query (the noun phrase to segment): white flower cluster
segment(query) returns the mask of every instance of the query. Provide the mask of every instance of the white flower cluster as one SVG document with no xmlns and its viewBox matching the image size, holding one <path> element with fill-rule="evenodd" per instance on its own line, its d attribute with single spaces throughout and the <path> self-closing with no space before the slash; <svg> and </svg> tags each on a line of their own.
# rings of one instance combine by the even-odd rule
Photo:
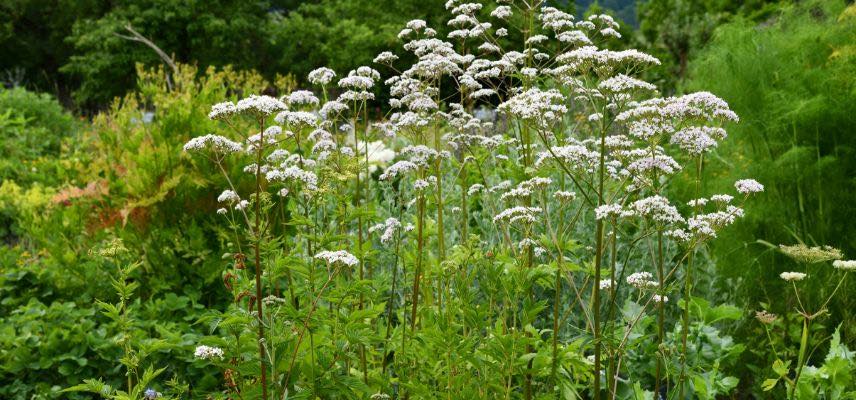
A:
<svg viewBox="0 0 856 400">
<path fill-rule="evenodd" d="M 243 151 L 243 146 L 222 136 L 210 134 L 193 138 L 186 143 L 183 147 L 184 152 L 195 151 L 199 151 L 210 148 L 216 152 L 225 153 L 223 154 L 235 153 Z"/>
<path fill-rule="evenodd" d="M 595 218 L 599 220 L 609 218 L 613 218 L 617 217 L 622 216 L 624 212 L 623 207 L 619 204 L 604 204 L 595 208 Z"/>
<path fill-rule="evenodd" d="M 296 90 L 287 96 L 287 103 L 291 106 L 316 106 L 319 104 L 319 100 L 312 91 L 305 90 Z"/>
<path fill-rule="evenodd" d="M 410 161 L 403 160 L 395 163 L 386 169 L 384 173 L 379 176 L 380 180 L 392 180 L 398 176 L 414 170 L 418 169 L 418 166 L 414 163 Z"/>
<path fill-rule="evenodd" d="M 670 204 L 668 199 L 658 195 L 649 197 L 632 202 L 629 208 L 633 215 L 649 218 L 659 224 L 665 224 L 663 225 L 682 223 L 684 219 L 675 207 Z"/>
<path fill-rule="evenodd" d="M 717 140 L 722 140 L 727 136 L 726 132 L 723 128 L 706 126 L 696 127 L 695 126 L 682 129 L 674 133 L 671 138 L 670 142 L 677 145 L 683 150 L 692 155 L 696 156 L 709 151 L 713 148 L 717 146 Z"/>
<path fill-rule="evenodd" d="M 737 218 L 743 217 L 744 213 L 744 209 L 729 205 L 724 209 L 709 213 L 696 215 L 687 219 L 687 227 L 689 231 L 698 237 L 704 239 L 717 237 L 716 232 L 727 226 L 733 224 Z"/>
<path fill-rule="evenodd" d="M 783 272 L 780 274 L 780 278 L 786 281 L 800 281 L 804 279 L 807 275 L 808 274 L 797 272 Z"/>
<path fill-rule="evenodd" d="M 670 156 L 665 154 L 657 154 L 653 156 L 647 156 L 636 159 L 628 165 L 626 169 L 633 174 L 638 174 L 657 173 L 666 175 L 670 175 L 682 169 L 679 163 Z"/>
<path fill-rule="evenodd" d="M 235 202 L 240 201 L 240 197 L 237 194 L 237 193 L 231 190 L 225 190 L 218 196 L 217 201 L 221 203 L 224 202 L 232 203 Z"/>
<path fill-rule="evenodd" d="M 626 282 L 630 285 L 638 289 L 644 289 L 653 288 L 658 286 L 658 282 L 653 280 L 652 281 L 653 275 L 648 272 L 643 271 L 641 272 L 636 272 L 630 275 L 626 278 Z"/>
<path fill-rule="evenodd" d="M 318 179 L 315 173 L 302 169 L 297 166 L 289 166 L 282 169 L 276 169 L 266 172 L 266 180 L 272 181 L 291 182 L 302 183 L 306 189 L 313 190 L 317 190 Z"/>
<path fill-rule="evenodd" d="M 308 75 L 308 81 L 314 84 L 324 86 L 330 83 L 335 78 L 336 74 L 331 68 L 322 67 L 311 71 Z"/>
<path fill-rule="evenodd" d="M 711 201 L 722 204 L 728 204 L 732 201 L 734 197 L 730 195 L 724 194 L 715 194 L 717 195 L 712 195 L 710 198 Z"/>
<path fill-rule="evenodd" d="M 834 268 L 846 271 L 852 271 L 856 270 L 856 260 L 835 260 L 832 264 Z"/>
<path fill-rule="evenodd" d="M 336 100 L 332 100 L 325 103 L 321 108 L 319 112 L 320 116 L 326 120 L 334 119 L 335 117 L 344 113 L 349 109 L 348 105 L 342 102 Z"/>
<path fill-rule="evenodd" d="M 646 100 L 619 114 L 616 118 L 619 121 L 645 120 L 652 121 L 692 121 L 696 122 L 717 121 L 730 121 L 737 122 L 739 119 L 724 100 L 708 92 L 697 92 L 677 97 L 657 98 Z"/>
<path fill-rule="evenodd" d="M 373 62 L 375 63 L 382 64 L 389 64 L 393 62 L 398 59 L 398 56 L 394 55 L 393 53 L 388 51 L 384 51 L 374 58 Z"/>
<path fill-rule="evenodd" d="M 355 256 L 348 252 L 344 250 L 334 251 L 330 251 L 326 250 L 318 253 L 314 256 L 314 258 L 322 260 L 331 265 L 340 264 L 351 267 L 355 266 L 359 264 L 359 260 Z"/>
<path fill-rule="evenodd" d="M 485 189 L 484 185 L 480 184 L 473 184 L 468 188 L 467 193 L 468 196 L 473 196 L 473 195 L 485 190 Z"/>
<path fill-rule="evenodd" d="M 564 96 L 556 89 L 543 90 L 536 88 L 533 88 L 519 93 L 499 105 L 498 109 L 503 112 L 511 116 L 536 123 L 541 126 L 545 127 L 561 118 L 568 110 L 564 103 Z"/>
<path fill-rule="evenodd" d="M 426 180 L 422 179 L 418 179 L 414 181 L 413 185 L 413 189 L 416 191 L 422 191 L 430 187 L 430 182 Z"/>
<path fill-rule="evenodd" d="M 383 244 L 389 244 L 394 238 L 396 232 L 401 229 L 402 225 L 398 219 L 390 217 L 386 219 L 385 223 L 377 224 L 369 228 L 369 233 L 377 231 L 383 230 L 383 232 L 380 239 Z"/>
<path fill-rule="evenodd" d="M 286 104 L 280 100 L 266 95 L 251 95 L 248 97 L 240 100 L 236 105 L 235 109 L 237 113 L 254 114 L 264 116 L 268 116 L 287 109 Z"/>
<path fill-rule="evenodd" d="M 407 155 L 412 163 L 418 166 L 426 167 L 434 160 L 438 157 L 442 157 L 444 155 L 439 152 L 424 145 L 418 145 L 414 146 L 407 146 L 401 149 L 401 153 Z"/>
<path fill-rule="evenodd" d="M 515 223 L 521 221 L 529 223 L 532 223 L 536 221 L 535 215 L 541 213 L 542 209 L 539 207 L 531 207 L 518 206 L 510 208 L 504 210 L 494 217 L 493 220 L 496 223 L 502 221 L 506 221 L 509 223 Z"/>
<path fill-rule="evenodd" d="M 622 74 L 619 74 L 602 81 L 598 84 L 598 88 L 603 92 L 616 94 L 633 92 L 638 91 L 648 91 L 652 92 L 657 90 L 656 86 L 647 82 Z"/>
<path fill-rule="evenodd" d="M 511 16 L 512 15 L 512 11 L 510 6 L 502 5 L 497 7 L 489 14 L 493 17 L 499 19 L 505 19 Z"/>
<path fill-rule="evenodd" d="M 223 102 L 213 105 L 209 114 L 208 113 L 208 117 L 213 120 L 224 119 L 229 117 L 235 114 L 237 110 L 235 104 L 230 101 L 226 101 L 228 102 Z"/>
<path fill-rule="evenodd" d="M 296 130 L 306 128 L 311 128 L 317 126 L 318 122 L 318 116 L 312 112 L 300 111 L 287 111 L 278 114 L 275 118 L 276 122 L 287 126 Z"/>
<path fill-rule="evenodd" d="M 782 253 L 794 260 L 801 263 L 812 264 L 834 260 L 839 260 L 843 258 L 843 253 L 838 249 L 828 246 L 818 246 L 810 247 L 804 244 L 799 244 L 795 245 L 780 245 L 779 248 Z"/>
<path fill-rule="evenodd" d="M 599 152 L 591 150 L 582 145 L 576 144 L 565 146 L 555 146 L 550 148 L 550 150 L 539 153 L 534 165 L 540 167 L 548 160 L 555 160 L 576 171 L 593 172 L 598 164 L 600 156 Z"/>
<path fill-rule="evenodd" d="M 535 177 L 523 182 L 522 182 L 516 187 L 501 195 L 500 200 L 518 199 L 527 198 L 532 195 L 532 192 L 537 189 L 541 189 L 546 187 L 553 182 L 550 178 L 540 177 Z"/>
<path fill-rule="evenodd" d="M 571 191 L 560 191 L 562 190 L 554 192 L 554 197 L 562 201 L 573 201 L 576 197 L 576 193 Z"/>
<path fill-rule="evenodd" d="M 562 65 L 554 69 L 553 73 L 558 76 L 587 73 L 585 72 L 592 71 L 602 76 L 607 76 L 618 70 L 628 70 L 653 65 L 660 65 L 660 61 L 654 57 L 634 49 L 620 51 L 604 50 L 599 49 L 595 46 L 584 46 L 556 56 L 556 60 Z"/>
<path fill-rule="evenodd" d="M 735 187 L 738 193 L 745 194 L 750 194 L 759 193 L 764 191 L 764 186 L 755 180 L 753 179 L 743 179 L 735 182 Z"/>
<path fill-rule="evenodd" d="M 200 345 L 195 348 L 194 356 L 199 359 L 208 360 L 216 358 L 223 359 L 224 355 L 224 352 L 221 348 L 204 345 Z"/>
</svg>

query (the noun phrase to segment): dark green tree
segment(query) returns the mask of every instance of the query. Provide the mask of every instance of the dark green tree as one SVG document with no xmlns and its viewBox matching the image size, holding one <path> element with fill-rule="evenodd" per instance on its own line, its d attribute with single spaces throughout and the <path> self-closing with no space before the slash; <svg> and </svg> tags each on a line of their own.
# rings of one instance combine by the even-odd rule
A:
<svg viewBox="0 0 856 400">
<path fill-rule="evenodd" d="M 659 58 L 665 64 L 658 72 L 657 80 L 661 81 L 667 89 L 673 89 L 677 83 L 685 77 L 688 63 L 696 51 L 704 47 L 712 37 L 715 28 L 728 21 L 735 15 L 742 15 L 752 20 L 757 20 L 770 12 L 772 0 L 648 0 L 639 2 L 638 15 L 641 41 L 646 50 Z"/>
<path fill-rule="evenodd" d="M 154 65 L 162 61 L 152 49 L 143 44 L 119 37 L 128 33 L 124 27 L 128 24 L 168 54 L 174 56 L 176 61 L 194 63 L 204 68 L 210 65 L 232 65 L 239 70 L 269 65 L 268 40 L 265 30 L 271 5 L 265 1 L 239 1 L 219 0 L 211 1 L 128 0 L 116 3 L 106 15 L 98 19 L 78 20 L 68 41 L 73 44 L 75 51 L 60 71 L 79 77 L 81 83 L 75 92 L 75 100 L 87 106 L 102 105 L 134 86 L 135 63 Z"/>
</svg>

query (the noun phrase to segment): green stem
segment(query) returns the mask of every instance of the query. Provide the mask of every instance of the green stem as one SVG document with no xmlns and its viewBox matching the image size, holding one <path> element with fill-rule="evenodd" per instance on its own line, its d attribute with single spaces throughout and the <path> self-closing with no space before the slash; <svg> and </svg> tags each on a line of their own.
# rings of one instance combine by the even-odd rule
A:
<svg viewBox="0 0 856 400">
<path fill-rule="evenodd" d="M 593 303 L 592 310 L 594 317 L 593 329 L 595 349 L 594 358 L 594 400 L 600 400 L 601 396 L 601 351 L 600 312 L 600 290 L 599 283 L 601 279 L 601 268 L 603 256 L 603 219 L 597 219 L 596 226 L 596 236 L 595 273 L 593 289 Z M 605 159 L 606 146 L 605 144 L 606 130 L 601 130 L 600 141 L 599 178 L 598 193 L 598 207 L 604 204 Z"/>
<path fill-rule="evenodd" d="M 255 230 L 256 239 L 254 245 L 256 304 L 258 314 L 258 342 L 260 362 L 260 381 L 262 388 L 262 399 L 267 400 L 267 373 L 265 359 L 265 339 L 263 315 L 263 304 L 262 297 L 263 293 L 261 277 L 262 273 L 262 267 L 260 254 L 261 238 L 260 220 L 261 208 L 261 171 L 262 155 L 264 139 L 264 122 L 261 118 L 259 122 L 260 130 L 260 137 L 259 144 L 256 156 L 256 179 L 255 208 Z"/>
<path fill-rule="evenodd" d="M 661 381 L 663 374 L 663 359 L 659 353 L 659 346 L 663 344 L 665 333 L 665 316 L 664 301 L 658 301 L 658 317 L 657 321 L 658 329 L 657 341 L 658 345 L 657 358 L 655 389 L 656 396 L 659 396 Z M 658 282 L 659 295 L 663 297 L 663 292 L 665 285 L 664 261 L 663 260 L 663 231 L 657 226 L 657 260 Z"/>
<path fill-rule="evenodd" d="M 796 389 L 799 381 L 805 360 L 808 347 L 810 322 L 808 317 L 803 316 L 803 324 L 797 368 L 791 389 L 790 398 L 794 398 Z"/>
<path fill-rule="evenodd" d="M 687 379 L 687 358 L 688 346 L 687 342 L 689 329 L 690 317 L 689 311 L 692 288 L 692 276 L 694 265 L 694 259 L 695 249 L 693 246 L 690 251 L 687 268 L 685 276 L 685 284 L 682 336 L 682 351 L 681 355 L 682 361 L 682 366 L 679 384 L 679 395 L 682 399 L 684 395 L 685 382 Z M 700 191 L 703 163 L 703 155 L 697 158 L 696 172 L 695 193 L 695 199 L 699 199 Z M 698 206 L 693 206 L 693 216 L 697 215 Z"/>
</svg>

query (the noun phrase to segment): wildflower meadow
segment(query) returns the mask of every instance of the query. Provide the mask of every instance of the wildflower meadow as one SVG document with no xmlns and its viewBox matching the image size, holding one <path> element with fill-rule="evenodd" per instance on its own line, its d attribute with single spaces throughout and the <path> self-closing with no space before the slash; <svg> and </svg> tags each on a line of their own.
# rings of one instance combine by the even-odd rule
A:
<svg viewBox="0 0 856 400">
<path fill-rule="evenodd" d="M 0 91 L 0 130 L 6 131 L 0 191 L 0 397 L 12 399 L 753 399 L 856 399 L 856 331 L 853 310 L 856 234 L 852 227 L 856 149 L 852 136 L 856 7 L 831 1 L 768 5 L 716 22 L 711 39 L 695 47 L 689 62 L 644 37 L 606 8 L 579 13 L 561 3 L 543 0 L 450 1 L 417 5 L 432 17 L 404 16 L 380 49 L 370 40 L 371 59 L 340 70 L 320 63 L 303 73 L 266 73 L 230 66 L 203 66 L 174 58 L 128 23 L 115 38 L 154 48 L 162 63 L 135 66 L 135 88 L 77 119 L 51 99 L 16 87 Z M 643 33 L 679 13 L 693 19 L 681 1 L 637 3 Z M 811 70 L 789 56 L 812 47 L 825 54 Z M 785 84 L 749 67 L 770 62 L 788 76 Z M 767 18 L 762 32 L 748 17 Z"/>
</svg>

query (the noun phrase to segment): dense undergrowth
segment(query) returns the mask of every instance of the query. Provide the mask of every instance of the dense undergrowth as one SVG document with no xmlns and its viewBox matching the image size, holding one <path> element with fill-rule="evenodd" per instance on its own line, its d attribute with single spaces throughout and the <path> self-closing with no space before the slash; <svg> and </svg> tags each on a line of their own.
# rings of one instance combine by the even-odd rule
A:
<svg viewBox="0 0 856 400">
<path fill-rule="evenodd" d="M 0 91 L 0 130 L 4 134 L 0 212 L 0 292 L 0 398 L 90 398 L 87 390 L 118 398 L 283 398 L 655 398 L 655 389 L 672 398 L 849 398 L 855 396 L 851 280 L 844 279 L 851 265 L 831 260 L 853 257 L 852 227 L 842 222 L 852 214 L 853 142 L 848 130 L 853 100 L 853 10 L 826 1 L 789 9 L 764 29 L 739 22 L 721 28 L 712 46 L 692 66 L 687 89 L 711 91 L 729 103 L 704 95 L 649 103 L 655 114 L 634 102 L 657 96 L 652 87 L 626 76 L 653 62 L 641 55 L 593 57 L 574 33 L 567 47 L 534 38 L 516 56 L 506 51 L 483 59 L 507 61 L 473 69 L 457 55 L 476 48 L 504 25 L 530 27 L 525 37 L 579 30 L 598 43 L 616 44 L 609 18 L 597 16 L 583 24 L 537 8 L 516 8 L 507 20 L 463 6 L 454 12 L 473 36 L 447 47 L 432 40 L 429 28 L 415 21 L 403 37 L 422 65 L 402 65 L 385 54 L 376 69 L 402 77 L 389 83 L 403 110 L 376 122 L 370 97 L 390 89 L 369 68 L 327 79 L 318 71 L 314 94 L 297 90 L 288 78 L 271 83 L 252 73 L 181 66 L 168 87 L 165 71 L 138 69 L 138 88 L 89 122 L 77 121 L 50 99 L 20 90 Z M 771 248 L 763 243 L 800 243 L 838 246 L 844 255 L 820 248 Z M 472 118 L 481 105 L 500 105 L 490 120 Z M 495 23 L 482 33 L 467 16 Z M 668 123 L 656 118 L 664 107 L 675 111 Z M 762 182 L 764 191 L 750 181 L 734 182 L 752 176 Z"/>
</svg>

